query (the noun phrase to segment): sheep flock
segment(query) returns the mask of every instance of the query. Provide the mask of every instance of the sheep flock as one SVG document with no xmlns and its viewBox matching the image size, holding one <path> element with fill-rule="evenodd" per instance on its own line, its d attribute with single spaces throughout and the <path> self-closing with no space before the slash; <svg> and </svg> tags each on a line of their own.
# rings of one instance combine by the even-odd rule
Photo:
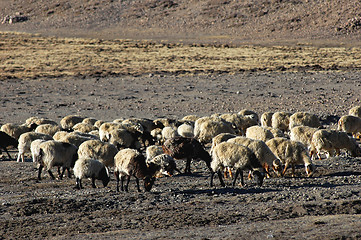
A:
<svg viewBox="0 0 361 240">
<path fill-rule="evenodd" d="M 209 171 L 210 187 L 227 186 L 247 188 L 247 185 L 257 184 L 260 188 L 269 178 L 296 177 L 312 177 L 317 172 L 316 163 L 320 159 L 342 154 L 357 157 L 361 156 L 360 140 L 361 132 L 361 105 L 349 109 L 349 114 L 341 117 L 336 125 L 324 124 L 316 114 L 305 112 L 266 112 L 260 115 L 251 110 L 245 109 L 235 113 L 218 113 L 207 116 L 188 115 L 180 119 L 160 118 L 156 119 L 136 118 L 120 118 L 110 121 L 75 115 L 64 116 L 59 123 L 53 120 L 34 117 L 28 118 L 23 124 L 7 123 L 2 125 L 0 135 L 0 147 L 7 155 L 2 154 L 1 159 L 13 160 L 7 150 L 17 151 L 17 162 L 31 161 L 38 165 L 38 181 L 41 181 L 41 172 L 43 168 L 49 173 L 43 177 L 55 178 L 50 169 L 57 166 L 58 178 L 62 179 L 64 172 L 68 170 L 68 178 L 75 176 L 74 187 L 79 190 L 83 188 L 82 179 L 90 178 L 92 187 L 96 189 L 95 180 L 102 180 L 104 185 L 119 190 L 119 181 L 122 191 L 127 191 L 131 177 L 134 177 L 140 192 L 139 180 L 144 181 L 144 191 L 150 191 L 155 181 L 161 177 L 173 177 L 177 174 L 191 175 L 198 170 L 190 163 L 200 160 Z M 304 173 L 296 175 L 295 169 L 299 166 L 304 166 Z M 248 181 L 243 180 L 243 170 L 249 170 Z M 177 167 L 182 161 L 186 162 L 184 170 Z M 214 174 L 218 175 L 219 183 L 213 183 Z M 108 185 L 112 178 L 110 173 L 113 173 L 115 183 Z M 238 176 L 242 177 L 236 186 Z M 289 167 L 293 171 L 286 171 Z"/>
</svg>

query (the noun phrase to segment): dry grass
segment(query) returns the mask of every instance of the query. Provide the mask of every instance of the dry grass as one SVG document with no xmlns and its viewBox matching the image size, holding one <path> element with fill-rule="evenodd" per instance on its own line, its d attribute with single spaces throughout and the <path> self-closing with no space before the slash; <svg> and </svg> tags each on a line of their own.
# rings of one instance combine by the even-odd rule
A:
<svg viewBox="0 0 361 240">
<path fill-rule="evenodd" d="M 278 46 L 271 47 L 253 46 L 233 46 L 191 45 L 160 43 L 146 41 L 116 40 L 109 41 L 95 39 L 55 38 L 26 34 L 0 33 L 0 80 L 15 78 L 24 79 L 43 77 L 110 75 L 117 75 L 128 74 L 135 75 L 153 73 L 191 73 L 224 72 L 233 73 L 241 71 L 268 70 L 297 71 L 301 69 L 315 70 L 360 69 L 361 65 L 361 48 L 298 46 L 294 47 Z"/>
</svg>

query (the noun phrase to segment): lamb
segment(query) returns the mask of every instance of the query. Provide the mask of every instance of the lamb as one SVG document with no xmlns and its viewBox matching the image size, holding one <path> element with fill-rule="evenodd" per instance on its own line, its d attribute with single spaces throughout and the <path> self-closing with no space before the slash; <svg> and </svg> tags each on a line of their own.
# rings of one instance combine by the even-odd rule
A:
<svg viewBox="0 0 361 240">
<path fill-rule="evenodd" d="M 208 143 L 212 141 L 212 138 L 221 133 L 225 133 L 236 134 L 235 130 L 232 128 L 231 124 L 223 120 L 207 120 L 205 121 L 199 125 L 199 132 L 195 133 L 195 138 L 202 143 Z"/>
<path fill-rule="evenodd" d="M 347 133 L 352 134 L 352 136 L 356 138 L 359 133 L 361 133 L 361 118 L 355 116 L 349 115 L 345 115 L 340 118 L 338 122 L 338 126 L 337 130 L 346 132 Z"/>
<path fill-rule="evenodd" d="M 177 128 L 177 132 L 179 136 L 192 138 L 193 136 L 194 138 L 194 127 L 192 125 L 185 123 L 182 124 Z"/>
<path fill-rule="evenodd" d="M 352 108 L 349 110 L 349 115 L 351 115 L 361 118 L 361 106 L 356 106 Z"/>
<path fill-rule="evenodd" d="M 85 118 L 77 115 L 69 115 L 67 116 L 66 116 L 60 120 L 60 124 L 62 128 L 66 130 L 71 131 L 74 125 L 83 121 L 84 119 Z"/>
<path fill-rule="evenodd" d="M 20 125 L 12 123 L 7 123 L 1 126 L 1 131 L 5 132 L 6 133 L 12 137 L 16 139 L 18 139 L 22 133 L 33 131 L 37 126 L 36 124 L 31 124 L 29 128 L 26 124 Z"/>
<path fill-rule="evenodd" d="M 264 112 L 261 116 L 261 126 L 264 127 L 272 127 L 272 118 L 273 112 Z"/>
<path fill-rule="evenodd" d="M 292 176 L 295 177 L 295 164 L 304 164 L 307 176 L 308 177 L 312 176 L 315 170 L 315 166 L 313 165 L 308 152 L 303 144 L 299 142 L 290 140 L 285 138 L 274 138 L 267 141 L 266 144 L 277 157 L 281 160 L 284 165 L 284 169 L 281 176 L 284 176 L 287 169 L 291 164 L 292 170 Z"/>
<path fill-rule="evenodd" d="M 275 112 L 272 116 L 272 120 L 271 118 L 272 124 L 272 128 L 276 128 L 281 130 L 284 132 L 288 131 L 289 129 L 289 122 L 290 116 L 291 114 L 283 112 Z"/>
<path fill-rule="evenodd" d="M 18 147 L 18 140 L 13 137 L 12 137 L 8 134 L 2 131 L 0 131 L 0 148 L 4 150 L 7 154 L 10 160 L 13 160 L 7 149 L 10 146 L 12 146 L 16 148 Z M 1 154 L 1 150 L 0 152 Z"/>
<path fill-rule="evenodd" d="M 81 132 L 83 133 L 87 133 L 97 129 L 96 127 L 90 124 L 81 122 L 76 124 L 72 127 L 73 131 Z"/>
<path fill-rule="evenodd" d="M 70 170 L 74 165 L 78 157 L 77 152 L 78 148 L 74 145 L 68 143 L 53 141 L 55 140 L 52 140 L 41 143 L 39 147 L 39 155 L 35 157 L 39 167 L 38 176 L 38 180 L 41 180 L 41 174 L 43 167 L 47 170 L 52 179 L 55 179 L 54 175 L 52 174 L 51 169 L 54 166 L 58 166 L 63 167 L 63 170 L 59 176 L 60 179 L 62 179 L 65 170 L 68 170 L 68 175 L 70 178 Z"/>
<path fill-rule="evenodd" d="M 108 184 L 110 180 L 109 172 L 107 168 L 102 162 L 95 159 L 84 157 L 80 158 L 76 161 L 73 169 L 76 180 L 76 189 L 81 189 L 83 188 L 82 183 L 82 179 L 87 178 L 91 178 L 92 180 L 92 187 L 96 189 L 95 180 L 97 179 L 102 181 L 104 187 L 106 187 Z"/>
<path fill-rule="evenodd" d="M 246 133 L 246 137 L 249 138 L 253 139 L 258 140 L 266 141 L 273 138 L 274 136 L 271 131 L 263 127 L 259 126 L 252 126 L 248 128 L 247 127 Z"/>
<path fill-rule="evenodd" d="M 46 134 L 52 136 L 54 136 L 55 133 L 61 131 L 61 129 L 58 125 L 50 124 L 41 124 L 40 126 L 39 124 L 35 130 L 36 133 L 41 133 Z"/>
<path fill-rule="evenodd" d="M 321 127 L 320 121 L 318 117 L 315 115 L 310 113 L 304 112 L 297 112 L 293 114 L 292 114 L 289 119 L 289 129 L 291 130 L 293 127 L 298 126 L 307 126 L 315 128 L 317 128 Z"/>
<path fill-rule="evenodd" d="M 334 149 L 337 155 L 340 153 L 340 149 L 346 149 L 350 151 L 353 157 L 361 156 L 361 149 L 358 145 L 355 139 L 350 137 L 344 132 L 334 130 L 320 129 L 314 133 L 312 137 L 310 154 L 312 158 L 316 153 L 321 160 L 320 153 L 321 150 L 327 151 L 331 156 Z"/>
<path fill-rule="evenodd" d="M 211 155 L 204 149 L 200 142 L 193 138 L 175 137 L 164 142 L 162 146 L 164 153 L 169 155 L 175 159 L 182 159 L 186 158 L 186 162 L 185 173 L 191 173 L 190 164 L 192 159 L 202 159 L 206 164 L 210 171 Z"/>
<path fill-rule="evenodd" d="M 135 176 L 138 192 L 141 192 L 139 185 L 139 179 L 143 179 L 145 191 L 150 191 L 154 183 L 155 179 L 154 175 L 156 171 L 156 166 L 152 164 L 148 167 L 146 164 L 145 158 L 138 150 L 126 148 L 121 150 L 115 155 L 114 160 L 115 165 L 114 169 L 114 173 L 116 178 L 117 184 L 116 189 L 119 193 L 119 182 L 121 182 L 121 191 L 125 191 L 128 192 L 128 187 L 131 176 Z M 127 177 L 127 182 L 124 188 L 124 181 Z"/>
<path fill-rule="evenodd" d="M 170 176 L 172 176 L 175 169 L 179 174 L 181 172 L 177 169 L 175 160 L 170 156 L 166 154 L 161 154 L 156 156 L 151 159 L 147 159 L 146 162 L 148 166 L 151 164 L 158 166 L 158 168 L 155 174 L 156 177 L 160 177 L 162 174 Z"/>
<path fill-rule="evenodd" d="M 87 140 L 80 145 L 78 149 L 78 154 L 79 158 L 89 158 L 96 159 L 102 162 L 105 166 L 109 167 L 113 167 L 114 165 L 114 158 L 118 151 L 118 149 L 112 144 L 106 143 L 99 140 Z"/>
<path fill-rule="evenodd" d="M 31 142 L 37 139 L 50 140 L 54 139 L 50 136 L 51 135 L 41 133 L 31 132 L 26 132 L 28 133 L 24 133 L 19 137 L 18 152 L 17 162 L 23 162 L 25 161 L 24 157 L 25 153 L 30 152 L 31 152 L 30 145 L 31 147 Z"/>
<path fill-rule="evenodd" d="M 274 154 L 266 144 L 264 141 L 251 139 L 246 137 L 242 137 L 240 136 L 238 137 L 232 138 L 227 141 L 228 142 L 237 144 L 242 145 L 247 147 L 255 154 L 257 158 L 260 162 L 265 170 L 268 177 L 270 176 L 269 168 L 271 167 L 278 176 L 281 176 L 282 172 L 282 163 Z"/>
<path fill-rule="evenodd" d="M 297 127 L 293 127 L 290 131 L 290 140 L 295 141 L 297 141 L 303 143 L 306 147 L 310 148 L 311 144 L 312 137 L 314 133 L 318 130 L 320 129 L 316 128 L 315 128 L 307 126 L 295 126 Z"/>
<path fill-rule="evenodd" d="M 243 174 L 243 170 L 251 170 L 254 177 L 258 185 L 258 186 L 262 186 L 263 181 L 264 177 L 263 169 L 261 164 L 254 153 L 248 148 L 244 146 L 233 143 L 227 142 L 222 142 L 215 147 L 212 153 L 212 157 L 211 168 L 210 186 L 213 187 L 213 179 L 215 172 L 217 172 L 221 186 L 225 187 L 221 172 L 226 168 L 235 168 L 236 170 L 232 185 L 234 187 L 237 179 L 239 174 L 241 178 L 241 186 L 244 186 Z"/>
</svg>

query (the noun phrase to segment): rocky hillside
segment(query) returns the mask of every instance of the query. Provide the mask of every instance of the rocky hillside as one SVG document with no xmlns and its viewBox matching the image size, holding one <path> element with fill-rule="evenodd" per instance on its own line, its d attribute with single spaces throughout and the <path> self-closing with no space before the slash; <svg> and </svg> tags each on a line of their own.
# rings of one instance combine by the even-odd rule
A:
<svg viewBox="0 0 361 240">
<path fill-rule="evenodd" d="M 1 0 L 0 5 L 0 17 L 3 22 L 0 26 L 0 31 L 17 31 L 34 32 L 52 35 L 109 38 L 159 39 L 208 42 L 221 41 L 245 43 L 286 43 L 305 42 L 337 44 L 341 42 L 347 44 L 358 44 L 361 39 L 361 2 L 357 0 L 248 0 L 241 1 L 235 0 L 76 0 L 72 1 L 62 0 L 51 1 L 23 0 Z M 19 18 L 13 18 L 11 25 L 7 16 L 16 16 L 23 16 Z"/>
</svg>

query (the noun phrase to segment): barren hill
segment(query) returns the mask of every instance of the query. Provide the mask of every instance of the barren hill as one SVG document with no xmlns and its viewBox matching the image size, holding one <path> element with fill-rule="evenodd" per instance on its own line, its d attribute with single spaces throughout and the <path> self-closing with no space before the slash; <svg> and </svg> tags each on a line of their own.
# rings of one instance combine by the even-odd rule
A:
<svg viewBox="0 0 361 240">
<path fill-rule="evenodd" d="M 242 1 L 230 0 L 82 0 L 68 1 L 64 0 L 50 1 L 2 0 L 0 4 L 0 15 L 2 19 L 7 15 L 21 14 L 27 17 L 27 21 L 10 24 L 8 23 L 0 24 L 0 31 L 21 31 L 61 36 L 97 37 L 107 39 L 122 38 L 187 41 L 210 42 L 259 43 L 290 43 L 305 42 L 327 44 L 358 44 L 361 39 L 361 2 L 357 0 L 261 0 L 257 1 L 249 0 Z"/>
</svg>

